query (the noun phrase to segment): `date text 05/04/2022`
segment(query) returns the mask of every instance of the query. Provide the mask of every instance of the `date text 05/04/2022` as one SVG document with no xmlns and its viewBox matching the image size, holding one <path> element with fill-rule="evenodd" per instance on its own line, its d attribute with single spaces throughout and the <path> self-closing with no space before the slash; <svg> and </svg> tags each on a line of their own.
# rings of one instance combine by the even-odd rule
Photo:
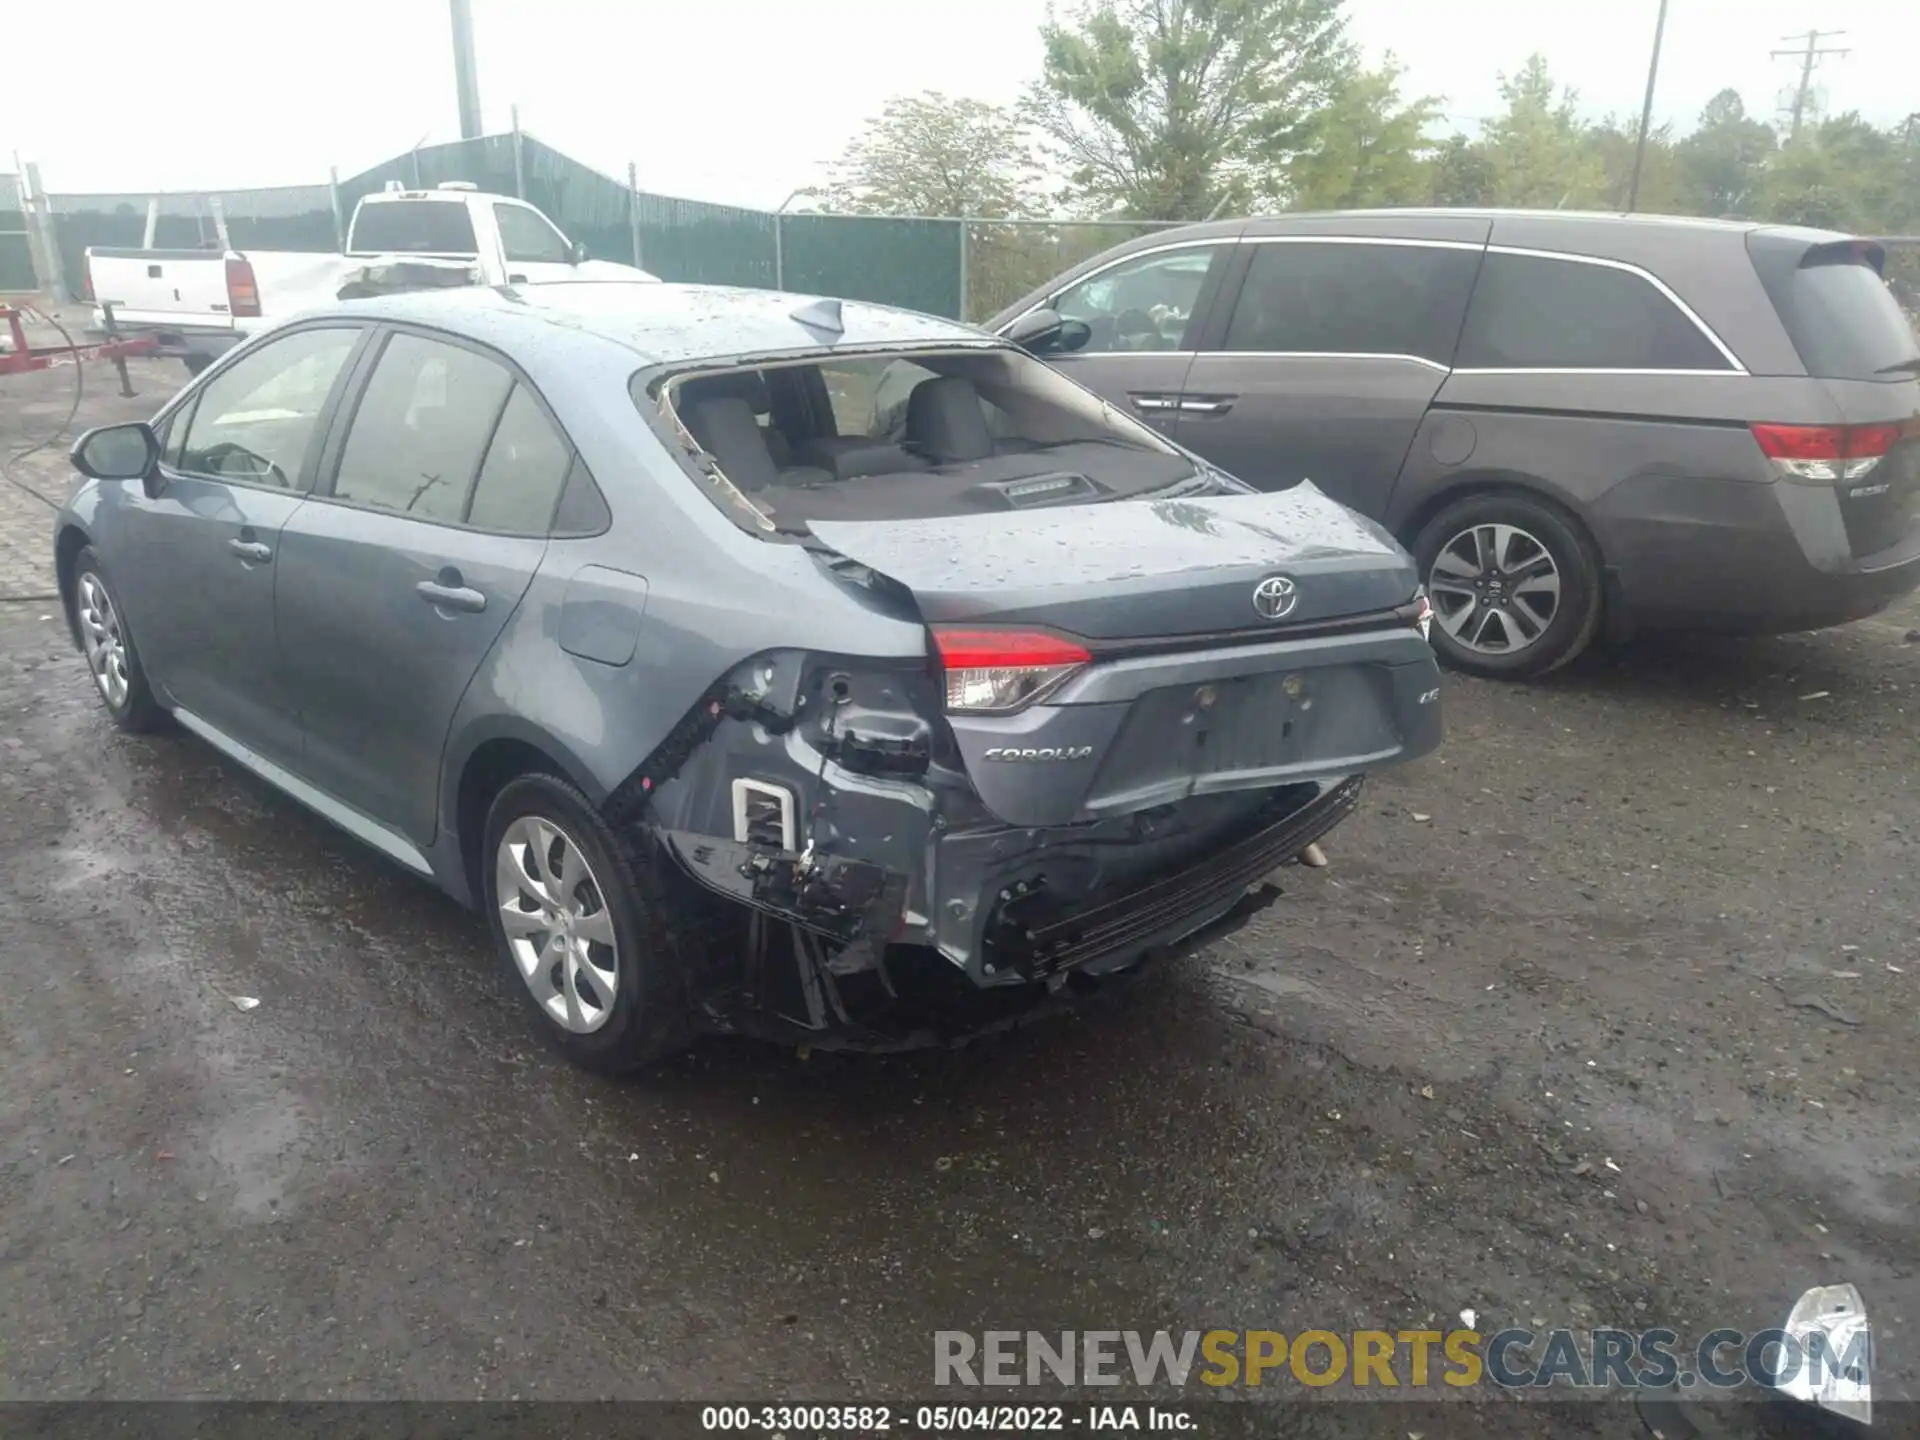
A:
<svg viewBox="0 0 1920 1440">
<path fill-rule="evenodd" d="M 1109 1433 L 1131 1431 L 1192 1433 L 1199 1428 L 1195 1416 L 1187 1409 L 1133 1404 L 1067 1406 L 1050 1404 L 1028 1405 L 961 1404 L 909 1406 L 812 1404 L 808 1405 L 719 1405 L 702 1407 L 702 1429 L 774 1435 L 815 1434 L 825 1435 L 1047 1432 Z"/>
</svg>

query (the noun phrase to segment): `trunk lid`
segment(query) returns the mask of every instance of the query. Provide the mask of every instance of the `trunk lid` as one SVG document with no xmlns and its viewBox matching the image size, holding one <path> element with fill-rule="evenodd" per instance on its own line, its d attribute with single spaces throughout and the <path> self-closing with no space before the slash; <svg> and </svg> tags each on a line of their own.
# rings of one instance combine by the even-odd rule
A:
<svg viewBox="0 0 1920 1440">
<path fill-rule="evenodd" d="M 1418 579 L 1411 558 L 1383 531 L 1305 484 L 1277 493 L 1118 502 L 1011 513 L 878 522 L 813 522 L 809 528 L 820 543 L 906 587 L 929 623 L 981 622 L 1043 626 L 1094 641 L 1199 636 L 1283 628 L 1395 608 L 1413 597 Z M 1256 604 L 1255 590 L 1276 575 L 1292 582 L 1291 605 Z"/>
<path fill-rule="evenodd" d="M 944 720 L 981 803 L 1002 821 L 1018 826 L 1054 826 L 1149 811 L 1187 798 L 1351 775 L 1431 750 L 1440 738 L 1434 656 L 1411 617 L 1417 579 L 1410 558 L 1383 532 L 1304 484 L 1283 493 L 1122 502 L 1030 512 L 904 521 L 812 524 L 816 539 L 908 589 L 932 632 L 933 663 L 945 673 Z M 1276 579 L 1286 581 L 1284 608 L 1255 600 Z"/>
</svg>

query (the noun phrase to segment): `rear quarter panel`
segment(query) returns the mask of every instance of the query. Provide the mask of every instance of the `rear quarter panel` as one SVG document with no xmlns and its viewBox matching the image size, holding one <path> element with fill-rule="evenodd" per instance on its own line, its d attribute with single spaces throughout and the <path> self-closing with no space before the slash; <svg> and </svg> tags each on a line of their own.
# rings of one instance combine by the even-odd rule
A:
<svg viewBox="0 0 1920 1440">
<path fill-rule="evenodd" d="M 516 738 L 546 749 L 598 805 L 643 763 L 716 682 L 754 655 L 785 649 L 873 657 L 920 657 L 926 652 L 923 627 L 897 618 L 870 596 L 830 578 L 811 554 L 796 545 L 764 541 L 741 530 L 705 497 L 641 416 L 625 388 L 639 358 L 615 344 L 556 331 L 552 343 L 513 352 L 555 411 L 607 500 L 613 523 L 601 536 L 554 541 L 514 615 L 467 690 L 451 726 L 441 789 L 442 830 L 452 833 L 459 773 L 476 748 L 493 738 Z M 577 617 L 568 620 L 569 589 L 589 566 L 587 602 L 595 606 L 593 631 L 602 636 L 626 627 L 633 637 L 632 656 L 619 665 L 569 652 L 560 642 L 564 630 L 578 634 Z M 616 654 L 598 643 L 582 648 Z"/>
<path fill-rule="evenodd" d="M 1455 374 L 1448 379 L 1420 428 L 1388 507 L 1387 526 L 1409 544 L 1426 520 L 1452 499 L 1479 490 L 1510 487 L 1545 495 L 1573 513 L 1585 526 L 1632 607 L 1660 610 L 1696 602 L 1701 590 L 1749 583 L 1769 566 L 1804 563 L 1774 497 L 1774 476 L 1746 427 L 1756 419 L 1809 424 L 1836 423 L 1837 408 L 1824 388 L 1803 379 L 1743 376 L 1731 372 L 1699 375 Z"/>
</svg>

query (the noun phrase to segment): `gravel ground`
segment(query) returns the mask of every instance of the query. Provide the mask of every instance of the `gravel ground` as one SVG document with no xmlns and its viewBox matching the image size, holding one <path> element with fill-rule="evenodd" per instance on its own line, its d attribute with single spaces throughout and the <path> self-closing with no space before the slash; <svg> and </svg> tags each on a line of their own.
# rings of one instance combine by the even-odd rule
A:
<svg viewBox="0 0 1920 1440">
<path fill-rule="evenodd" d="M 1754 642 L 1668 640 L 1595 656 L 1535 687 L 1448 680 L 1443 751 L 1372 785 L 1363 812 L 1331 838 L 1329 869 L 1286 871 L 1287 898 L 1233 938 L 1079 1014 L 959 1051 L 874 1060 L 711 1042 L 639 1082 L 612 1085 L 569 1070 L 537 1044 L 490 965 L 478 923 L 180 733 L 129 740 L 108 727 L 49 604 L 0 602 L 0 1158 L 0 1397 L 926 1397 L 934 1329 L 1443 1327 L 1471 1306 L 1484 1333 L 1510 1323 L 1760 1329 L 1812 1283 L 1856 1282 L 1876 1321 L 1878 1400 L 1916 1398 L 1920 1088 L 1914 1068 L 1920 749 L 1920 605 L 1831 633 Z M 31 377 L 4 392 L 0 456 L 64 413 L 68 381 Z M 1549 1428 L 1638 1433 L 1630 1410 L 1592 1407 Z M 45 453 L 13 468 L 42 487 L 65 483 Z M 136 413 L 178 375 L 139 368 Z M 1721 1430 L 1774 1423 L 1719 1407 Z M 14 497 L 3 525 L 46 522 Z"/>
</svg>

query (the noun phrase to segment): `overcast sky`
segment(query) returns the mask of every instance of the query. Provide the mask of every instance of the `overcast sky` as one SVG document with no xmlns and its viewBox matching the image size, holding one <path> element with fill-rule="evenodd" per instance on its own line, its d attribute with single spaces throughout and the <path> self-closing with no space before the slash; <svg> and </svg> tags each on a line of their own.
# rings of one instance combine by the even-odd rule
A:
<svg viewBox="0 0 1920 1440">
<path fill-rule="evenodd" d="M 811 181 L 890 96 L 930 90 L 1011 103 L 1038 68 L 1046 0 L 473 0 L 483 114 L 490 129 L 506 130 L 513 103 L 529 133 L 620 178 L 632 160 L 644 190 L 770 208 Z M 38 162 L 52 191 L 220 188 L 324 181 L 331 164 L 347 175 L 416 144 L 458 137 L 446 0 L 151 0 L 79 7 L 13 0 L 5 6 L 4 83 L 0 83 L 0 169 L 9 151 Z M 1537 48 L 1592 115 L 1638 112 L 1658 0 L 1347 0 L 1352 32 L 1372 61 L 1391 48 L 1408 67 L 1408 91 L 1444 95 L 1449 119 L 1462 129 L 1499 109 L 1497 72 L 1515 69 Z M 1772 115 L 1797 70 L 1768 53 L 1810 25 L 1846 31 L 1816 75 L 1831 111 L 1853 108 L 1886 125 L 1920 108 L 1920 8 L 1906 0 L 1671 0 L 1655 118 L 1688 124 L 1713 92 L 1731 84 L 1755 112 Z"/>
</svg>

